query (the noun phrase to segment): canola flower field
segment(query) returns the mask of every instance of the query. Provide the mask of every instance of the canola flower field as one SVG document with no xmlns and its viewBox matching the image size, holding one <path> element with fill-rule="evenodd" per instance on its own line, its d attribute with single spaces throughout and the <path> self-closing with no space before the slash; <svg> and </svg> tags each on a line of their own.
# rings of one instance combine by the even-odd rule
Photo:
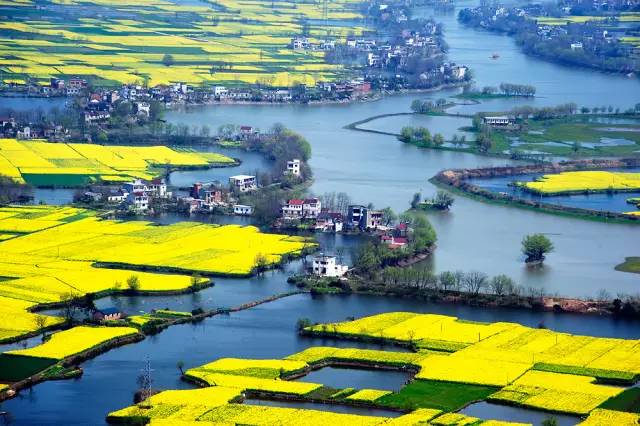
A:
<svg viewBox="0 0 640 426">
<path fill-rule="evenodd" d="M 46 82 L 52 77 L 83 77 L 107 86 L 147 81 L 151 85 L 185 82 L 193 84 L 208 83 L 236 84 L 258 83 L 276 86 L 292 86 L 299 83 L 313 85 L 316 81 L 336 79 L 350 72 L 341 66 L 329 64 L 324 59 L 324 51 L 299 52 L 288 48 L 291 38 L 305 32 L 313 43 L 326 39 L 344 38 L 349 32 L 358 35 L 365 31 L 357 0 L 337 0 L 329 3 L 325 17 L 321 3 L 250 0 L 207 0 L 207 5 L 190 5 L 164 0 L 119 0 L 115 3 L 104 0 L 56 0 L 41 6 L 45 11 L 34 15 L 35 3 L 31 0 L 16 2 L 0 2 L 0 12 L 11 18 L 0 23 L 0 69 L 5 82 L 25 82 L 28 78 Z M 165 55 L 171 55 L 171 62 L 164 61 Z"/>
<path fill-rule="evenodd" d="M 357 425 L 410 425 L 481 424 L 489 426 L 517 426 L 522 424 L 490 420 L 486 421 L 456 413 L 443 413 L 440 409 L 418 408 L 396 418 L 341 414 L 326 411 L 247 405 L 242 404 L 246 392 L 254 391 L 305 397 L 324 387 L 319 384 L 282 380 L 286 376 L 308 370 L 309 366 L 306 362 L 293 360 L 307 357 L 312 353 L 316 355 L 323 351 L 328 357 L 341 349 L 335 348 L 310 348 L 303 353 L 294 354 L 283 360 L 273 359 L 268 360 L 224 358 L 187 371 L 184 377 L 208 386 L 197 390 L 171 390 L 162 392 L 141 403 L 108 414 L 108 420 L 113 423 L 126 423 L 132 419 L 142 419 L 152 425 L 184 425 L 204 426 L 216 424 L 279 425 L 315 425 L 327 423 Z M 343 400 L 355 403 L 373 403 L 392 392 L 373 389 L 361 389 L 346 396 Z M 384 359 L 384 351 L 365 351 L 371 358 L 375 352 Z M 344 349 L 353 353 L 357 353 L 358 349 Z"/>
<path fill-rule="evenodd" d="M 84 352 L 108 341 L 137 334 L 139 333 L 135 328 L 127 327 L 99 327 L 79 326 L 71 329 L 55 333 L 44 343 L 33 348 L 8 351 L 4 353 L 10 355 L 41 358 L 48 358 L 58 360 L 62 360 L 68 357 Z"/>
<path fill-rule="evenodd" d="M 380 338 L 413 345 L 425 356 L 406 361 L 419 367 L 416 380 L 495 386 L 500 389 L 489 399 L 544 410 L 582 415 L 586 415 L 609 399 L 622 393 L 626 388 L 602 383 L 635 383 L 640 376 L 640 341 L 575 335 L 543 329 L 535 329 L 512 323 L 479 323 L 463 321 L 451 316 L 399 312 L 382 314 L 341 323 L 317 325 L 307 328 L 306 332 L 355 337 Z M 450 343 L 465 343 L 465 347 L 454 351 L 430 350 L 425 353 L 424 349 L 448 347 Z M 309 350 L 309 354 L 296 359 L 315 359 L 313 351 Z"/>
<path fill-rule="evenodd" d="M 135 275 L 139 281 L 139 292 L 186 291 L 192 286 L 192 272 L 228 275 L 251 275 L 257 254 L 263 254 L 269 262 L 278 262 L 283 255 L 299 253 L 306 245 L 313 245 L 303 238 L 261 233 L 256 227 L 220 226 L 186 222 L 165 226 L 157 226 L 149 222 L 127 222 L 98 219 L 91 211 L 69 207 L 29 206 L 0 206 L 0 231 L 13 236 L 0 242 L 0 269 L 4 278 L 0 283 L 0 315 L 0 341 L 12 340 L 36 331 L 36 315 L 28 310 L 37 305 L 57 303 L 69 296 L 78 297 L 89 293 L 101 294 L 126 290 L 126 280 Z M 155 268 L 159 270 L 181 270 L 183 274 L 174 274 L 136 271 L 131 269 L 132 265 L 139 268 Z M 46 326 L 58 324 L 63 320 L 46 316 Z M 118 268 L 95 267 L 96 262 L 117 264 Z M 209 280 L 201 277 L 199 284 L 206 284 Z"/>
<path fill-rule="evenodd" d="M 572 193 L 615 191 L 640 191 L 640 173 L 632 173 L 601 171 L 575 171 L 545 175 L 535 181 L 529 182 L 516 182 L 517 185 L 528 191 L 539 194 L 548 196 Z"/>
<path fill-rule="evenodd" d="M 0 139 L 0 174 L 10 177 L 18 182 L 26 182 L 36 186 L 78 186 L 96 182 L 116 182 L 127 181 L 137 178 L 150 179 L 162 173 L 161 166 L 182 167 L 206 167 L 233 164 L 235 160 L 221 154 L 211 153 L 202 153 L 186 150 L 177 150 L 164 146 L 114 146 L 78 143 L 52 143 L 41 141 L 19 141 L 15 139 Z"/>
</svg>

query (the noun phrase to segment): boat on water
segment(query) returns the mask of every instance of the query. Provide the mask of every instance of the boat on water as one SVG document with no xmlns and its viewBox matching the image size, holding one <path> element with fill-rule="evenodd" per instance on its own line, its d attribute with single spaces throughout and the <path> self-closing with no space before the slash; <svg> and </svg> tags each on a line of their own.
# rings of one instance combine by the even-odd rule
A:
<svg viewBox="0 0 640 426">
<path fill-rule="evenodd" d="M 493 53 L 491 56 L 491 59 L 497 59 L 501 56 L 497 53 Z"/>
</svg>

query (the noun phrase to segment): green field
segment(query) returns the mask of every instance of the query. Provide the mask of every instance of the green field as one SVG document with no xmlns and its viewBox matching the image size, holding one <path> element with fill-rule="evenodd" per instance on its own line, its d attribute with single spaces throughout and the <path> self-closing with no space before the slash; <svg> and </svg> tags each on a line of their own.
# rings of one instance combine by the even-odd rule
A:
<svg viewBox="0 0 640 426">
<path fill-rule="evenodd" d="M 463 407 L 472 402 L 486 399 L 490 395 L 500 389 L 498 387 L 466 384 L 458 383 L 423 380 L 415 380 L 402 388 L 399 392 L 384 396 L 377 401 L 380 405 L 401 409 L 436 408 L 445 411 L 455 411 Z"/>
<path fill-rule="evenodd" d="M 575 116 L 570 118 L 543 120 L 529 120 L 522 131 L 514 132 L 493 131 L 491 135 L 493 145 L 491 149 L 491 153 L 500 153 L 506 150 L 525 153 L 532 152 L 563 156 L 621 156 L 636 155 L 640 147 L 640 121 L 636 124 L 606 124 L 589 121 L 596 117 L 584 116 Z"/>
<path fill-rule="evenodd" d="M 637 387 L 628 389 L 622 393 L 610 399 L 601 405 L 601 409 L 602 408 L 619 411 L 629 412 L 636 413 L 640 413 L 640 388 Z"/>
<path fill-rule="evenodd" d="M 619 271 L 626 272 L 636 273 L 640 274 L 640 257 L 627 257 L 624 262 L 616 266 L 615 269 Z"/>
<path fill-rule="evenodd" d="M 21 380 L 31 376 L 55 364 L 57 360 L 49 358 L 44 358 L 6 354 L 0 354 L 0 381 L 5 382 L 12 382 Z"/>
</svg>

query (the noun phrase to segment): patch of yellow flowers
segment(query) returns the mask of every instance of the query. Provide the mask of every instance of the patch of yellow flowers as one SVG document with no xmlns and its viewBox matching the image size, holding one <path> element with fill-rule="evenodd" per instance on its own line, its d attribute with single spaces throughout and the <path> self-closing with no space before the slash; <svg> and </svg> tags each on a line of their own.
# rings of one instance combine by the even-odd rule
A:
<svg viewBox="0 0 640 426">
<path fill-rule="evenodd" d="M 90 177 L 96 180 L 130 180 L 134 178 L 149 179 L 157 173 L 153 171 L 153 166 L 170 165 L 176 167 L 198 166 L 203 167 L 216 164 L 233 164 L 233 159 L 221 154 L 209 153 L 198 153 L 194 151 L 178 151 L 165 146 L 139 147 L 135 146 L 116 146 L 70 143 L 52 143 L 41 141 L 19 141 L 15 139 L 0 139 L 0 173 L 22 183 L 27 175 L 80 175 Z"/>
<path fill-rule="evenodd" d="M 611 172 L 607 171 L 576 171 L 545 175 L 535 181 L 530 182 L 518 183 L 523 187 L 530 191 L 547 195 L 556 195 L 566 193 L 589 191 L 595 191 L 593 192 L 612 190 L 625 191 L 640 190 L 640 173 Z"/>
<path fill-rule="evenodd" d="M 391 394 L 391 391 L 372 389 L 362 389 L 351 395 L 346 398 L 350 400 L 371 402 L 375 401 L 383 396 Z"/>
<path fill-rule="evenodd" d="M 125 327 L 97 327 L 79 326 L 71 329 L 59 332 L 51 335 L 49 340 L 42 344 L 28 349 L 15 350 L 6 352 L 8 354 L 61 360 L 70 356 L 78 354 L 115 339 L 138 334 L 138 332 L 135 328 Z"/>
</svg>

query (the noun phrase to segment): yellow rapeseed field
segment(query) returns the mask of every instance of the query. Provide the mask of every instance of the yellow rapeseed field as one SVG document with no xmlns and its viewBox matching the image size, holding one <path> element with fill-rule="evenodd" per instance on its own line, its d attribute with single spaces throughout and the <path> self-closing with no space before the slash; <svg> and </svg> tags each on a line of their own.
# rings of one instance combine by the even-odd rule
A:
<svg viewBox="0 0 640 426">
<path fill-rule="evenodd" d="M 309 366 L 306 362 L 289 360 L 269 359 L 250 359 L 228 358 L 223 358 L 190 371 L 197 371 L 207 373 L 215 373 L 239 375 L 255 377 L 276 379 L 281 375 L 304 369 Z"/>
<path fill-rule="evenodd" d="M 637 426 L 640 422 L 640 414 L 603 409 L 598 408 L 592 411 L 587 418 L 587 419 L 579 424 L 581 426 L 609 426 L 613 425 L 620 426 Z"/>
<path fill-rule="evenodd" d="M 492 396 L 493 399 L 511 402 L 531 407 L 553 411 L 564 412 L 582 415 L 588 413 L 610 398 L 622 392 L 624 388 L 617 386 L 607 386 L 594 383 L 595 379 L 585 376 L 580 376 L 539 371 L 528 371 L 511 385 Z"/>
<path fill-rule="evenodd" d="M 71 329 L 59 332 L 51 335 L 49 340 L 42 344 L 28 349 L 15 350 L 6 352 L 5 353 L 9 354 L 61 360 L 68 357 L 85 351 L 114 339 L 137 334 L 138 332 L 135 328 L 125 327 L 97 327 L 79 326 Z"/>
<path fill-rule="evenodd" d="M 19 141 L 15 139 L 0 139 L 0 174 L 8 176 L 19 182 L 32 182 L 37 186 L 46 176 L 72 175 L 84 177 L 86 182 L 95 181 L 120 181 L 138 178 L 148 179 L 159 174 L 157 167 L 167 165 L 175 167 L 205 167 L 220 164 L 229 164 L 235 161 L 231 158 L 220 154 L 210 153 L 200 153 L 193 151 L 178 151 L 165 146 L 138 147 L 134 146 L 117 146 L 71 143 L 52 143 L 41 141 Z M 69 180 L 55 180 L 55 184 L 70 186 L 77 185 L 79 181 L 75 179 Z"/>
<path fill-rule="evenodd" d="M 299 83 L 313 84 L 320 79 L 334 79 L 346 74 L 342 66 L 326 63 L 323 52 L 298 52 L 287 47 L 292 37 L 301 34 L 305 21 L 312 41 L 342 38 L 349 33 L 359 35 L 368 29 L 359 23 L 362 19 L 355 0 L 340 0 L 329 3 L 326 20 L 320 3 L 290 3 L 282 4 L 258 1 L 218 0 L 216 8 L 181 5 L 162 0 L 151 2 L 118 1 L 117 9 L 129 19 L 107 16 L 99 19 L 76 17 L 75 9 L 91 4 L 112 7 L 112 3 L 101 0 L 57 0 L 58 9 L 36 21 L 9 21 L 0 23 L 0 32 L 11 31 L 10 36 L 0 37 L 0 68 L 5 82 L 35 78 L 43 82 L 54 76 L 81 76 L 111 84 L 148 82 L 152 85 L 182 81 L 193 84 L 203 83 L 293 85 Z M 165 53 L 173 55 L 170 64 L 162 60 Z M 323 24 L 309 24 L 310 20 L 322 20 Z M 11 3 L 11 6 L 23 8 L 24 3 Z M 149 52 L 149 45 L 159 50 Z"/>
<path fill-rule="evenodd" d="M 351 395 L 346 398 L 350 400 L 361 401 L 372 402 L 386 395 L 392 394 L 391 391 L 371 389 L 362 389 Z"/>
<path fill-rule="evenodd" d="M 536 181 L 520 183 L 520 185 L 530 191 L 547 195 L 551 195 L 576 192 L 617 190 L 622 191 L 640 190 L 640 173 L 611 172 L 607 171 L 578 171 L 545 175 Z"/>
<path fill-rule="evenodd" d="M 433 351 L 427 352 L 423 357 L 414 360 L 406 359 L 409 364 L 418 364 L 421 368 L 416 377 L 421 379 L 500 386 L 519 383 L 522 377 L 540 377 L 527 375 L 538 369 L 556 373 L 535 372 L 543 375 L 554 374 L 564 379 L 573 378 L 590 384 L 595 376 L 632 381 L 640 375 L 640 340 L 603 338 L 573 335 L 544 329 L 535 329 L 511 323 L 484 324 L 460 321 L 454 317 L 426 314 L 399 313 L 382 314 L 346 322 L 308 327 L 311 331 L 385 338 L 402 341 L 413 341 L 419 348 L 426 339 L 431 345 L 435 340 L 466 343 L 457 349 L 446 348 L 451 354 Z M 314 348 L 289 357 L 311 362 L 330 357 L 341 358 L 342 349 Z M 581 402 L 576 402 L 578 408 L 566 406 L 572 412 L 587 412 L 595 406 L 583 397 Z"/>
<path fill-rule="evenodd" d="M 0 282 L 0 316 L 0 341 L 13 339 L 37 330 L 36 321 L 37 315 L 27 311 L 37 304 L 58 303 L 65 298 L 127 289 L 127 280 L 134 275 L 138 278 L 140 291 L 151 292 L 186 290 L 192 285 L 191 271 L 195 270 L 209 273 L 244 275 L 251 273 L 258 253 L 264 254 L 269 262 L 278 262 L 283 254 L 299 252 L 308 242 L 302 238 L 260 233 L 256 227 L 220 226 L 185 222 L 167 226 L 157 226 L 148 222 L 125 222 L 97 219 L 91 211 L 69 207 L 31 206 L 0 206 L 0 231 L 15 233 L 13 238 L 0 240 L 0 269 L 4 277 L 11 278 Z M 153 266 L 186 270 L 188 274 L 173 274 L 141 272 L 118 268 L 113 269 L 94 267 L 95 261 L 111 263 Z M 49 326 L 61 323 L 59 318 L 47 317 L 44 325 Z M 199 284 L 207 283 L 207 279 L 201 278 Z"/>
</svg>

